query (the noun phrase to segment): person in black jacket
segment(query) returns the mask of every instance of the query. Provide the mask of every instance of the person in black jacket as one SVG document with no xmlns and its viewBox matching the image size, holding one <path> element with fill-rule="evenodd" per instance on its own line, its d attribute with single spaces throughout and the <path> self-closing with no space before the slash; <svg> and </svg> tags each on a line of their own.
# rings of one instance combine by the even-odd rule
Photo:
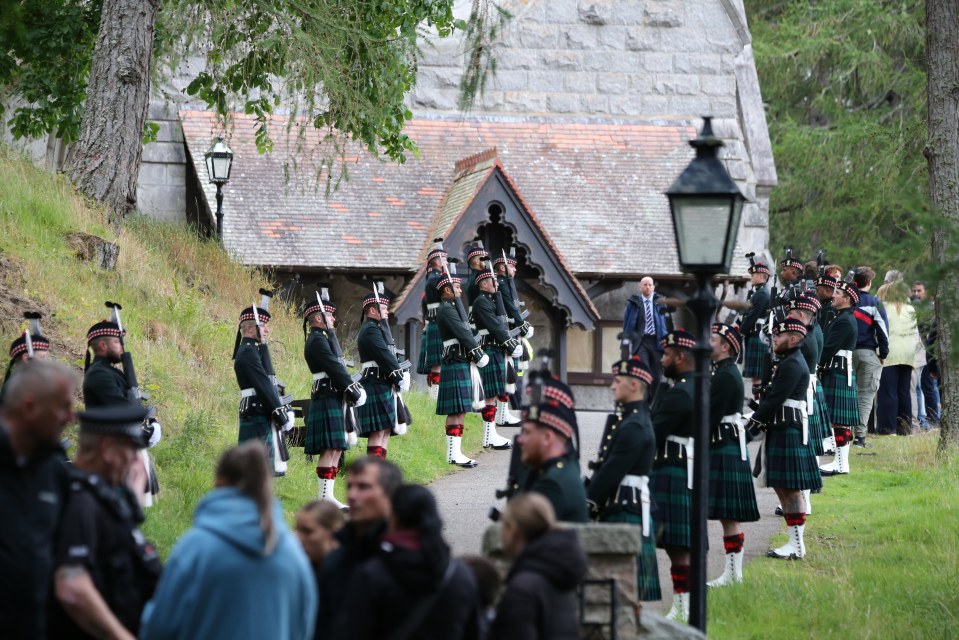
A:
<svg viewBox="0 0 959 640">
<path fill-rule="evenodd" d="M 836 456 L 834 461 L 821 467 L 822 475 L 849 474 L 849 452 L 855 426 L 860 424 L 856 371 L 853 365 L 853 354 L 858 336 L 857 322 L 853 314 L 858 301 L 858 290 L 852 285 L 837 281 L 833 299 L 833 306 L 837 314 L 826 330 L 819 363 L 819 372 L 824 390 L 830 422 L 833 430 Z"/>
<path fill-rule="evenodd" d="M 542 496 L 532 493 L 524 493 L 513 498 L 508 504 L 502 516 L 502 535 L 504 550 L 515 559 L 506 579 L 507 585 L 498 607 L 496 617 L 491 628 L 489 640 L 571 640 L 580 638 L 576 589 L 586 576 L 587 559 L 574 531 L 557 529 L 555 517 L 550 503 Z"/>
<path fill-rule="evenodd" d="M 403 485 L 393 495 L 389 529 L 383 537 L 375 554 L 357 569 L 346 594 L 343 613 L 339 616 L 331 637 L 338 640 L 478 640 L 481 611 L 477 585 L 472 573 L 466 565 L 450 556 L 450 551 L 441 534 L 443 524 L 438 513 L 435 498 L 427 488 L 417 485 Z M 377 615 L 369 615 L 369 602 L 377 603 Z"/>
<path fill-rule="evenodd" d="M 770 274 L 769 266 L 761 262 L 756 262 L 749 270 L 752 288 L 747 295 L 747 299 L 750 303 L 750 308 L 744 315 L 740 328 L 741 333 L 745 340 L 744 363 L 742 375 L 751 378 L 754 388 L 761 384 L 768 347 L 763 343 L 761 333 L 769 312 L 770 294 L 767 284 Z"/>
</svg>

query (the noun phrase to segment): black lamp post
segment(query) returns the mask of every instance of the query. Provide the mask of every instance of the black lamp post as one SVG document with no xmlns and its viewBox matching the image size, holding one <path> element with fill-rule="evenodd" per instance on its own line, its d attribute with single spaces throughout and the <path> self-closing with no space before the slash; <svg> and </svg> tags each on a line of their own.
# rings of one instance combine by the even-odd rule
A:
<svg viewBox="0 0 959 640">
<path fill-rule="evenodd" d="M 718 305 L 711 283 L 713 277 L 720 273 L 728 273 L 738 230 L 744 198 L 716 154 L 723 143 L 712 131 L 711 117 L 705 116 L 701 134 L 689 143 L 696 151 L 696 156 L 667 191 L 681 270 L 696 277 L 698 291 L 686 304 L 697 320 L 697 335 L 694 410 L 694 455 L 691 530 L 692 557 L 691 566 L 691 595 L 689 623 L 706 633 L 706 588 L 708 479 L 709 475 L 708 444 L 709 440 L 710 320 Z"/>
<path fill-rule="evenodd" d="M 222 243 L 222 224 L 223 216 L 222 203 L 223 199 L 222 188 L 229 180 L 234 154 L 227 144 L 220 138 L 216 138 L 213 145 L 205 155 L 205 160 L 209 178 L 209 182 L 215 184 L 217 189 L 216 195 L 217 207 L 216 214 L 217 236 Z"/>
</svg>

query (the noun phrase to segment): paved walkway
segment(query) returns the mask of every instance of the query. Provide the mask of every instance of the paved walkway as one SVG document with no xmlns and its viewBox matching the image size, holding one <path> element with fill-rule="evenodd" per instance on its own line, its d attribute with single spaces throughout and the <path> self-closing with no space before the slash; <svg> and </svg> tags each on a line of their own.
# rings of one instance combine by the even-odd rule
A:
<svg viewBox="0 0 959 640">
<path fill-rule="evenodd" d="M 432 484 L 445 525 L 445 535 L 457 555 L 480 554 L 483 534 L 492 521 L 486 517 L 491 507 L 505 508 L 505 500 L 496 500 L 495 491 L 505 487 L 510 455 L 510 451 L 485 451 L 477 459 L 480 466 L 444 477 Z M 757 489 L 757 498 L 761 519 L 757 522 L 744 524 L 745 542 L 744 564 L 758 556 L 764 557 L 771 536 L 783 530 L 783 519 L 773 514 L 778 501 L 772 489 Z M 586 461 L 594 459 L 607 414 L 599 412 L 577 412 L 582 445 L 581 466 L 586 471 Z M 708 561 L 708 579 L 716 578 L 722 571 L 724 562 L 721 524 L 710 521 L 709 526 L 710 551 Z M 671 602 L 671 584 L 668 559 L 664 551 L 658 550 L 660 577 L 664 598 L 663 603 L 648 603 L 651 610 L 666 610 Z M 501 435 L 511 438 L 518 432 L 518 428 L 499 428 Z M 750 455 L 754 457 L 758 445 L 750 445 Z"/>
</svg>

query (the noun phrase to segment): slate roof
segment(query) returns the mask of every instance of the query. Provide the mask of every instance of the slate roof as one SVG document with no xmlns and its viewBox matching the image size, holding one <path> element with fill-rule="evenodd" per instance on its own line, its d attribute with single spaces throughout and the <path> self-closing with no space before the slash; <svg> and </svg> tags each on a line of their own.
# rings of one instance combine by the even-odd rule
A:
<svg viewBox="0 0 959 640">
<path fill-rule="evenodd" d="M 697 134 L 691 120 L 624 120 L 515 116 L 457 116 L 417 113 L 405 131 L 419 145 L 420 157 L 409 157 L 404 165 L 381 161 L 358 149 L 347 161 L 350 179 L 327 198 L 322 185 L 314 184 L 314 166 L 301 159 L 299 173 L 286 183 L 291 157 L 283 140 L 277 140 L 273 153 L 260 155 L 255 151 L 253 118 L 238 113 L 228 142 L 236 154 L 230 183 L 224 189 L 224 244 L 238 260 L 246 264 L 290 268 L 362 269 L 414 272 L 419 266 L 424 241 L 431 239 L 430 226 L 451 180 L 450 168 L 459 160 L 494 146 L 501 162 L 570 268 L 578 277 L 622 275 L 679 275 L 668 203 L 663 193 L 694 155 L 686 142 Z M 212 112 L 181 110 L 185 139 L 210 210 L 215 209 L 215 186 L 206 183 L 203 156 L 217 130 Z M 732 273 L 743 273 L 747 264 L 737 249 Z M 282 118 L 272 126 L 280 138 Z"/>
</svg>

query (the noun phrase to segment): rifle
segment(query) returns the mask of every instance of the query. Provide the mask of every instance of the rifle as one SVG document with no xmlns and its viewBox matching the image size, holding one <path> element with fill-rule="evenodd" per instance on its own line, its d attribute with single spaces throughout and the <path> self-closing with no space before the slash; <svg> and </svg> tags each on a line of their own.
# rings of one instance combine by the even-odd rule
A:
<svg viewBox="0 0 959 640">
<path fill-rule="evenodd" d="M 819 277 L 821 278 L 825 276 L 825 249 L 819 249 L 816 256 Z"/>
<path fill-rule="evenodd" d="M 284 395 L 285 387 L 281 382 L 277 380 L 268 345 L 263 342 L 261 327 L 257 306 L 254 301 L 252 308 L 258 336 L 260 340 L 259 351 L 264 368 L 272 384 L 276 387 L 280 400 L 281 405 L 289 406 L 293 401 L 293 397 L 289 395 Z M 275 464 L 276 470 L 281 472 L 285 471 L 285 464 L 277 464 L 277 462 L 286 463 L 289 459 L 289 453 L 282 427 L 273 422 L 274 440 L 276 448 L 276 459 Z M 267 311 L 272 292 L 260 288 L 262 307 Z"/>
<path fill-rule="evenodd" d="M 127 351 L 125 347 L 124 332 L 120 314 L 122 307 L 120 304 L 108 301 L 104 305 L 111 310 L 111 321 L 118 325 L 120 333 L 120 341 L 123 348 L 123 352 L 121 356 L 121 362 L 124 375 L 128 389 L 128 397 L 131 402 L 138 402 L 142 403 L 150 398 L 140 387 L 137 377 L 131 353 Z"/>
</svg>

